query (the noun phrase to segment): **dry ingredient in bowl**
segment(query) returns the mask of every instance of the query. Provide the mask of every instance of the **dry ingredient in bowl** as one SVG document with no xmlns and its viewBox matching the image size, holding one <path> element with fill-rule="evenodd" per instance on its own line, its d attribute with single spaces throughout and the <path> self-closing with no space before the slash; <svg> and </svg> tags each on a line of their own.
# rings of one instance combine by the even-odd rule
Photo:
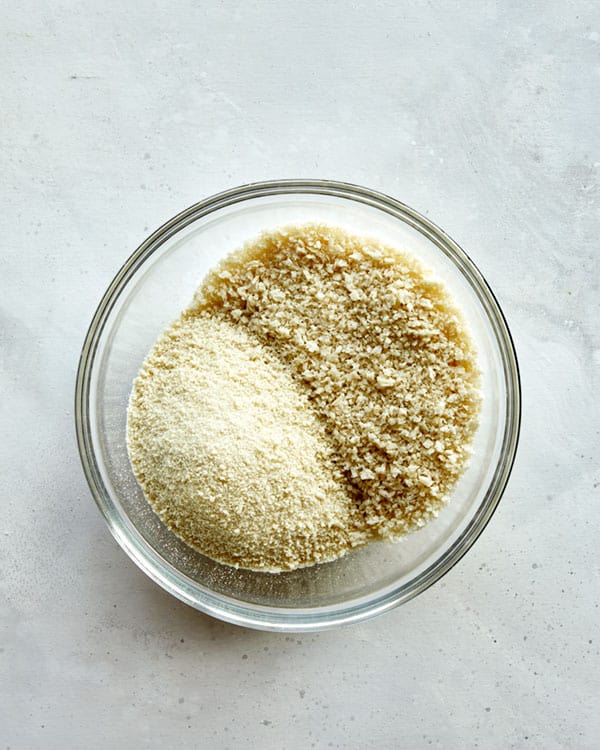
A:
<svg viewBox="0 0 600 750">
<path fill-rule="evenodd" d="M 474 347 L 461 315 L 440 283 L 430 280 L 417 261 L 377 242 L 322 225 L 304 225 L 267 233 L 225 259 L 202 283 L 190 308 L 159 338 L 134 383 L 128 415 L 128 446 L 134 472 L 149 502 L 166 524 L 187 543 L 213 559 L 235 566 L 260 570 L 286 570 L 330 560 L 372 540 L 397 537 L 421 526 L 437 514 L 465 467 L 479 414 L 479 378 Z"/>
<path fill-rule="evenodd" d="M 129 447 L 136 474 L 159 517 L 187 542 L 212 557 L 227 563 L 267 569 L 293 568 L 315 561 L 335 558 L 352 543 L 353 528 L 358 525 L 358 514 L 340 478 L 332 469 L 332 449 L 324 435 L 324 426 L 312 412 L 307 395 L 298 389 L 278 359 L 248 335 L 247 331 L 214 317 L 188 314 L 175 323 L 158 342 L 137 380 L 131 402 L 129 425 Z"/>
</svg>

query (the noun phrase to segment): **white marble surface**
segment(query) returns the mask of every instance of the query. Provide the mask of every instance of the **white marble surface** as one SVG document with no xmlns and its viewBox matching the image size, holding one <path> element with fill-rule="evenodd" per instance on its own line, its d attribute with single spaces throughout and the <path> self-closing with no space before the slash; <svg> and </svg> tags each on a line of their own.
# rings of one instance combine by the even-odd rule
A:
<svg viewBox="0 0 600 750">
<path fill-rule="evenodd" d="M 0 11 L 2 88 L 0 335 L 1 526 L 0 535 L 0 748 L 120 748 L 599 748 L 599 455 L 600 5 L 594 0 L 387 2 L 159 2 L 7 0 Z M 513 330 L 523 371 L 524 418 L 520 451 L 508 491 L 483 537 L 455 569 L 417 600 L 367 624 L 311 636 L 288 636 L 248 631 L 211 620 L 176 601 L 148 580 L 116 546 L 92 500 L 79 466 L 73 428 L 73 387 L 80 346 L 96 304 L 120 264 L 149 231 L 182 208 L 219 190 L 252 180 L 294 176 L 341 178 L 390 193 L 432 217 L 468 250 L 495 289 Z"/>
</svg>

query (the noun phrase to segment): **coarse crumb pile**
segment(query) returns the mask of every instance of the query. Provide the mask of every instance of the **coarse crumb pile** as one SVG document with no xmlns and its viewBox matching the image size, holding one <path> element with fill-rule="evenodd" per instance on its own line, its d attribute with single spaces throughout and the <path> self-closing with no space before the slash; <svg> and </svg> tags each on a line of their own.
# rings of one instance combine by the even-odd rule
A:
<svg viewBox="0 0 600 750">
<path fill-rule="evenodd" d="M 268 233 L 226 258 L 202 283 L 190 308 L 160 337 L 135 381 L 129 409 L 128 442 L 133 469 L 150 503 L 172 530 L 204 554 L 231 565 L 263 570 L 285 570 L 328 560 L 375 539 L 396 537 L 424 524 L 436 514 L 465 468 L 479 413 L 479 379 L 474 348 L 460 315 L 442 285 L 428 279 L 417 261 L 373 241 L 322 225 L 305 225 Z"/>
</svg>

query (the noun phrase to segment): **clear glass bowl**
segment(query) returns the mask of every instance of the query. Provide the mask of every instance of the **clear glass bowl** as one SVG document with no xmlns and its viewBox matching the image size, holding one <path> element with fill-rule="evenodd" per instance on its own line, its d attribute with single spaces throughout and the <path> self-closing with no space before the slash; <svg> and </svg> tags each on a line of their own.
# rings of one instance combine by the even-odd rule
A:
<svg viewBox="0 0 600 750">
<path fill-rule="evenodd" d="M 188 208 L 158 229 L 138 248 L 119 271 L 101 301 L 85 339 L 76 383 L 76 428 L 82 464 L 93 495 L 116 540 L 137 565 L 166 590 L 197 609 L 230 622 L 261 629 L 296 632 L 323 629 L 366 619 L 411 599 L 440 578 L 464 555 L 485 527 L 500 500 L 513 463 L 520 424 L 520 387 L 517 362 L 506 320 L 484 278 L 460 247 L 433 223 L 397 200 L 361 187 L 337 182 L 293 180 L 256 183 L 224 192 Z M 379 238 L 416 256 L 444 283 L 461 304 L 477 344 L 483 379 L 483 409 L 471 464 L 439 518 L 395 543 L 374 543 L 336 561 L 291 572 L 272 574 L 233 569 L 211 560 L 185 545 L 161 523 L 148 505 L 132 473 L 126 447 L 126 411 L 132 382 L 158 334 L 188 305 L 207 271 L 223 256 L 267 228 L 305 221 L 320 221 Z"/>
</svg>

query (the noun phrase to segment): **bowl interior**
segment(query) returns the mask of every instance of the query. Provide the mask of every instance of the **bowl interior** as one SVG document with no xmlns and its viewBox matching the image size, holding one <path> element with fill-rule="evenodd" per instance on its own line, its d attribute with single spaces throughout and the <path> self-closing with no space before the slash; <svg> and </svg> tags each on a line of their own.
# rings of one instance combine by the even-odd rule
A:
<svg viewBox="0 0 600 750">
<path fill-rule="evenodd" d="M 325 619 L 340 611 L 365 611 L 392 595 L 398 600 L 411 596 L 439 575 L 431 572 L 453 562 L 470 529 L 485 522 L 498 499 L 498 484 L 506 467 L 507 412 L 515 396 L 510 390 L 501 319 L 476 269 L 443 234 L 420 222 L 418 215 L 396 208 L 388 210 L 376 201 L 350 195 L 301 192 L 245 196 L 238 200 L 191 209 L 170 225 L 156 232 L 130 260 L 106 297 L 103 311 L 91 328 L 84 378 L 83 415 L 86 459 L 92 467 L 94 493 L 118 540 L 144 569 L 169 590 L 195 606 L 230 619 L 252 617 L 264 623 Z M 377 543 L 358 550 L 334 562 L 280 574 L 236 570 L 212 561 L 188 547 L 162 524 L 147 503 L 131 471 L 126 446 L 126 411 L 132 382 L 157 336 L 188 304 L 207 271 L 225 255 L 264 230 L 305 221 L 320 221 L 383 240 L 418 257 L 434 276 L 442 280 L 463 309 L 478 348 L 479 363 L 483 376 L 483 409 L 470 466 L 437 519 L 395 543 Z"/>
</svg>

